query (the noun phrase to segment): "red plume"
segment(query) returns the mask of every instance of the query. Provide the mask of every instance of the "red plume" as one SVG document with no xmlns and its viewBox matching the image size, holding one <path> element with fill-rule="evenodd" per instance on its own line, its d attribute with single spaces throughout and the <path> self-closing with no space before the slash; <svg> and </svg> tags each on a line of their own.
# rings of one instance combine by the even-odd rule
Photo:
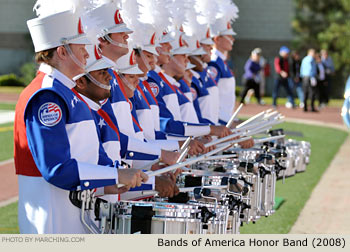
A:
<svg viewBox="0 0 350 252">
<path fill-rule="evenodd" d="M 116 10 L 114 17 L 115 23 L 118 24 L 122 24 L 123 23 L 123 19 L 122 18 L 119 10 Z"/>
<path fill-rule="evenodd" d="M 79 17 L 78 26 L 78 34 L 84 34 L 83 28 L 81 23 L 81 19 Z"/>
</svg>

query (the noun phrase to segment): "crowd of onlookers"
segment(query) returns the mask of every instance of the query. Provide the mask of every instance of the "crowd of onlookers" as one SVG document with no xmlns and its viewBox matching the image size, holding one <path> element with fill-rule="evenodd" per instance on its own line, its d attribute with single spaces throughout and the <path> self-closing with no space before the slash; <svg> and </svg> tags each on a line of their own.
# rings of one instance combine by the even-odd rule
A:
<svg viewBox="0 0 350 252">
<path fill-rule="evenodd" d="M 314 49 L 309 49 L 306 56 L 302 59 L 298 51 L 292 51 L 290 60 L 290 51 L 288 47 L 282 46 L 279 51 L 279 55 L 274 60 L 274 68 L 276 76 L 272 92 L 273 106 L 276 107 L 280 87 L 284 88 L 287 94 L 287 98 L 286 107 L 291 108 L 296 108 L 296 104 L 294 100 L 295 93 L 299 100 L 299 106 L 306 112 L 310 110 L 313 112 L 317 112 L 328 104 L 329 100 L 330 89 L 332 76 L 335 70 L 333 62 L 331 58 L 328 54 L 327 50 L 322 50 L 318 52 Z M 241 95 L 241 102 L 246 103 L 252 94 L 253 90 L 259 104 L 265 104 L 261 97 L 264 95 L 265 87 L 265 78 L 269 73 L 269 66 L 263 56 L 261 48 L 255 48 L 252 52 L 244 67 L 243 84 L 243 89 Z M 314 105 L 317 98 L 319 102 L 318 108 Z M 310 108 L 308 105 L 310 99 Z"/>
</svg>

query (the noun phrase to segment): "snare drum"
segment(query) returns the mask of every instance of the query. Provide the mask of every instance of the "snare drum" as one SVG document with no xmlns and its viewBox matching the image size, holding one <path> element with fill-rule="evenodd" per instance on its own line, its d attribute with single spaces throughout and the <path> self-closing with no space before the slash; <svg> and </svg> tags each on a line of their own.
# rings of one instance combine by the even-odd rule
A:
<svg viewBox="0 0 350 252">
<path fill-rule="evenodd" d="M 188 204 L 182 204 L 163 202 L 139 202 L 121 201 L 116 204 L 114 221 L 115 227 L 115 233 L 120 234 L 142 233 L 163 234 L 226 234 L 229 212 L 226 206 L 211 204 L 205 204 L 197 202 L 188 202 Z"/>
</svg>

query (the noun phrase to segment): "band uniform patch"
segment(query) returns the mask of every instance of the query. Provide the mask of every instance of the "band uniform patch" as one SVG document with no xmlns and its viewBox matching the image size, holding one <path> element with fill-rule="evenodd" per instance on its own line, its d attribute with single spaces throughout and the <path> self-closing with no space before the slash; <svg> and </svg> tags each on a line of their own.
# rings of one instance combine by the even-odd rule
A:
<svg viewBox="0 0 350 252">
<path fill-rule="evenodd" d="M 55 103 L 51 102 L 48 102 L 40 106 L 38 113 L 38 117 L 41 123 L 46 126 L 51 127 L 56 125 L 61 121 L 62 117 L 62 111 L 60 107 Z"/>
</svg>

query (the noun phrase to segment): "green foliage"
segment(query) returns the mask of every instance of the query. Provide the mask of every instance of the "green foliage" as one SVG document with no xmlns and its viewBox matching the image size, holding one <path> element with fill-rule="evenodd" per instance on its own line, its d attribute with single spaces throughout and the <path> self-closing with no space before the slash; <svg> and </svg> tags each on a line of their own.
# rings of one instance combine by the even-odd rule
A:
<svg viewBox="0 0 350 252">
<path fill-rule="evenodd" d="M 15 74 L 11 73 L 12 74 L 1 75 L 0 78 L 0 86 L 24 86 L 24 84 Z"/>
<path fill-rule="evenodd" d="M 32 62 L 27 62 L 29 63 L 26 63 L 20 68 L 21 78 L 20 78 L 22 82 L 26 85 L 28 85 L 34 78 L 36 74 L 36 64 Z"/>
<path fill-rule="evenodd" d="M 295 4 L 296 12 L 292 25 L 297 36 L 293 44 L 300 50 L 307 50 L 308 48 L 323 49 L 327 49 L 335 64 L 336 72 L 336 82 L 338 90 L 342 92 L 345 81 L 350 72 L 350 48 L 349 44 L 350 38 L 350 0 L 334 0 L 330 1 L 308 0 L 294 0 Z"/>
<path fill-rule="evenodd" d="M 0 76 L 0 87 L 3 86 L 22 87 L 28 85 L 34 78 L 36 74 L 36 64 L 32 62 L 28 62 L 28 63 L 23 64 L 20 69 L 20 77 L 12 73 L 3 75 Z"/>
</svg>

